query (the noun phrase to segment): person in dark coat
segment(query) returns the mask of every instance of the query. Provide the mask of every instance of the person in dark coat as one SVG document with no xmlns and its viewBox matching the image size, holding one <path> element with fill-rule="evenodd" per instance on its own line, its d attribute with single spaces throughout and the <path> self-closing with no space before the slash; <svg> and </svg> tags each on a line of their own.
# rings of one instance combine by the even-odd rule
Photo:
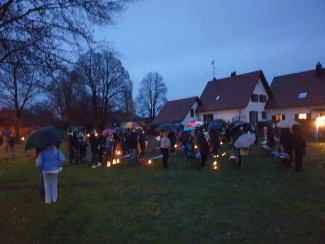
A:
<svg viewBox="0 0 325 244">
<path fill-rule="evenodd" d="M 98 160 L 97 157 L 99 144 L 99 140 L 96 136 L 96 131 L 94 130 L 93 129 L 89 139 L 90 145 L 91 146 L 92 158 L 91 164 L 89 164 L 89 166 L 96 165 L 97 165 Z"/>
<path fill-rule="evenodd" d="M 281 131 L 280 139 L 280 143 L 283 148 L 283 152 L 288 154 L 290 157 L 290 159 L 284 158 L 281 159 L 282 164 L 290 167 L 293 160 L 293 146 L 292 135 L 289 128 L 282 128 Z"/>
<path fill-rule="evenodd" d="M 138 165 L 137 156 L 137 136 L 135 132 L 135 129 L 131 129 L 131 133 L 129 134 L 127 138 L 127 142 L 130 153 L 130 164 L 134 166 L 134 165 Z"/>
<path fill-rule="evenodd" d="M 174 131 L 170 131 L 168 135 L 168 137 L 170 140 L 171 144 L 171 148 L 170 152 L 172 153 L 175 152 L 176 136 Z"/>
<path fill-rule="evenodd" d="M 211 146 L 213 147 L 212 152 L 212 154 L 218 154 L 218 149 L 220 145 L 219 138 L 219 133 L 215 130 L 213 130 L 209 132 L 210 142 Z"/>
<path fill-rule="evenodd" d="M 203 132 L 201 131 L 200 130 L 197 136 L 197 141 L 199 148 L 201 156 L 201 166 L 203 169 L 206 165 L 206 163 L 209 151 L 209 146 L 207 141 L 205 137 Z"/>
<path fill-rule="evenodd" d="M 106 136 L 102 135 L 101 134 L 98 140 L 99 142 L 98 148 L 98 152 L 97 157 L 99 158 L 97 158 L 99 163 L 102 164 L 103 162 L 103 155 L 106 150 Z"/>
<path fill-rule="evenodd" d="M 305 148 L 307 147 L 306 142 L 302 134 L 300 126 L 295 124 L 292 128 L 292 134 L 293 148 L 295 155 L 295 164 L 296 172 L 301 172 L 305 170 L 302 170 L 302 165 L 303 157 L 305 154 L 306 153 Z"/>
<path fill-rule="evenodd" d="M 140 130 L 140 133 L 138 137 L 139 138 L 139 142 L 141 150 L 141 152 L 139 154 L 139 161 L 144 162 L 145 146 L 146 137 L 145 137 L 143 129 L 141 132 Z"/>
</svg>

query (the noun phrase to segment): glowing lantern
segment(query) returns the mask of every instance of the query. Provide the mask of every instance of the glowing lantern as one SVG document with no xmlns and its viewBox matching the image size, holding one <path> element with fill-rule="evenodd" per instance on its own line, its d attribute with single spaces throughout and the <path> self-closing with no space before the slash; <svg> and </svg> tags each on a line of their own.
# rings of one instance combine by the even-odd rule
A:
<svg viewBox="0 0 325 244">
<path fill-rule="evenodd" d="M 223 142 L 220 142 L 220 145 L 223 145 Z"/>
<path fill-rule="evenodd" d="M 219 156 L 221 155 L 217 154 L 217 158 L 221 157 Z"/>
<path fill-rule="evenodd" d="M 214 166 L 213 167 L 214 170 L 218 170 L 218 166 L 216 165 Z"/>
<path fill-rule="evenodd" d="M 89 132 L 86 136 L 89 138 L 90 136 Z"/>
<path fill-rule="evenodd" d="M 198 148 L 196 144 L 194 147 L 196 150 Z"/>
<path fill-rule="evenodd" d="M 177 148 L 177 144 L 176 145 L 175 143 L 174 148 Z"/>
<path fill-rule="evenodd" d="M 121 151 L 117 150 L 119 151 L 116 151 L 117 156 L 118 155 L 121 155 Z"/>
<path fill-rule="evenodd" d="M 149 166 L 151 163 L 152 165 L 152 160 L 150 158 L 148 161 Z"/>
<path fill-rule="evenodd" d="M 119 158 L 118 160 L 117 158 L 116 163 L 119 164 L 120 162 Z"/>
<path fill-rule="evenodd" d="M 95 133 L 96 138 L 98 135 L 98 133 Z"/>
<path fill-rule="evenodd" d="M 214 161 L 213 164 L 215 166 L 217 166 L 217 161 Z"/>
<path fill-rule="evenodd" d="M 113 159 L 113 165 L 117 164 L 116 163 L 116 159 Z"/>
<path fill-rule="evenodd" d="M 225 152 L 221 154 L 223 155 L 221 156 L 225 156 L 226 154 L 226 152 Z"/>
<path fill-rule="evenodd" d="M 25 139 L 25 137 L 21 137 L 21 141 L 24 141 Z"/>
<path fill-rule="evenodd" d="M 107 161 L 107 167 L 110 167 L 111 166 L 111 162 L 109 161 Z"/>
</svg>

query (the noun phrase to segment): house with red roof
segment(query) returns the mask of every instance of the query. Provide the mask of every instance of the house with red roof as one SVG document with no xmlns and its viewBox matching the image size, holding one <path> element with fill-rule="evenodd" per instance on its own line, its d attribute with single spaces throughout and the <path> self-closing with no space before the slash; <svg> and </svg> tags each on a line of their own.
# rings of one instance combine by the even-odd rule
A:
<svg viewBox="0 0 325 244">
<path fill-rule="evenodd" d="M 176 100 L 166 102 L 166 103 L 153 122 L 154 124 L 173 123 L 181 123 L 184 121 L 194 121 L 198 120 L 198 116 L 195 112 L 200 102 L 198 97 L 192 97 L 188 98 Z"/>
<path fill-rule="evenodd" d="M 270 88 L 272 92 L 273 96 L 267 101 L 266 106 L 268 120 L 279 121 L 284 119 L 307 120 L 325 115 L 325 70 L 320 63 L 317 63 L 316 69 L 308 71 L 286 75 L 275 77 L 272 82 Z"/>
<path fill-rule="evenodd" d="M 257 71 L 239 75 L 233 72 L 230 77 L 219 79 L 214 79 L 208 82 L 200 98 L 201 103 L 196 110 L 199 119 L 207 123 L 214 119 L 223 119 L 227 121 L 239 120 L 253 122 L 264 121 L 268 120 L 266 115 L 265 106 L 268 99 L 273 96 L 269 86 L 261 69 Z"/>
</svg>

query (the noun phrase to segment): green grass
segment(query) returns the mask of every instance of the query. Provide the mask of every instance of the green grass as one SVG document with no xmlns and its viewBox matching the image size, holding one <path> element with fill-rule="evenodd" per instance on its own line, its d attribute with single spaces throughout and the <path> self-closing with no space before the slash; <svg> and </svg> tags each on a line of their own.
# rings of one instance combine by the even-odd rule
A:
<svg viewBox="0 0 325 244">
<path fill-rule="evenodd" d="M 273 162 L 271 157 L 263 154 L 258 145 L 254 146 L 253 154 L 247 158 L 248 170 L 240 171 L 234 161 L 228 159 L 229 155 L 218 159 L 219 167 L 217 171 L 199 169 L 199 162 L 194 162 L 188 169 L 185 156 L 180 152 L 170 157 L 168 170 L 163 169 L 160 160 L 156 160 L 152 166 L 129 167 L 126 159 L 120 165 L 109 168 L 90 169 L 85 165 L 65 167 L 59 176 L 59 196 L 57 204 L 47 205 L 38 201 L 39 174 L 36 168 L 26 163 L 24 159 L 6 162 L 0 160 L 0 243 L 325 243 L 325 143 L 309 142 L 304 161 L 305 173 L 296 173 L 293 166 L 288 170 L 281 168 L 277 162 Z M 219 152 L 229 152 L 229 145 L 224 145 Z"/>
</svg>

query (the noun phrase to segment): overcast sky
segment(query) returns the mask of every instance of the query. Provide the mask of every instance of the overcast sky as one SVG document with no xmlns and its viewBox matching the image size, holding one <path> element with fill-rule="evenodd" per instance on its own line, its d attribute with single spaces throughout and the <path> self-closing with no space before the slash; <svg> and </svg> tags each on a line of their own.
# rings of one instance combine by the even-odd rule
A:
<svg viewBox="0 0 325 244">
<path fill-rule="evenodd" d="M 134 84 L 133 92 L 135 97 L 138 93 L 139 85 L 148 72 L 157 72 L 162 75 L 168 89 L 167 98 L 172 100 L 201 95 L 207 82 L 213 78 L 213 72 L 212 61 L 214 61 L 216 79 L 227 77 L 234 71 L 241 74 L 262 69 L 269 84 L 272 82 L 273 77 L 293 73 L 314 69 L 319 60 L 325 68 L 325 0 L 140 0 L 128 6 L 128 10 L 123 13 L 115 26 L 101 29 L 96 35 L 96 39 L 109 41 L 115 50 L 121 54 L 121 60 L 124 66 L 128 71 Z"/>
</svg>

